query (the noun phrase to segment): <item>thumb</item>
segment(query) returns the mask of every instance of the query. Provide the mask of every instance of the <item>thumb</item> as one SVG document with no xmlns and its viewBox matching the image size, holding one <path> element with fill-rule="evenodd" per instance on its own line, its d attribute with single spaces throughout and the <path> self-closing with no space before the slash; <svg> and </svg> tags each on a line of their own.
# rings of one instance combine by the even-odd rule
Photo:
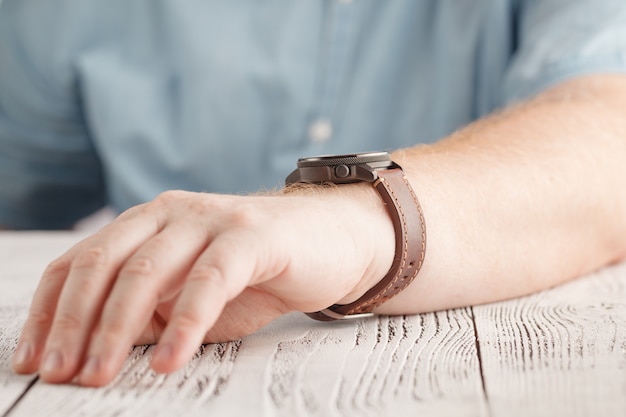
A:
<svg viewBox="0 0 626 417">
<path fill-rule="evenodd" d="M 279 317 L 294 310 L 287 306 L 279 297 L 253 287 L 249 287 L 237 297 L 227 304 L 217 322 L 207 333 L 204 339 L 204 343 L 215 343 L 236 340 L 252 333 Z"/>
</svg>

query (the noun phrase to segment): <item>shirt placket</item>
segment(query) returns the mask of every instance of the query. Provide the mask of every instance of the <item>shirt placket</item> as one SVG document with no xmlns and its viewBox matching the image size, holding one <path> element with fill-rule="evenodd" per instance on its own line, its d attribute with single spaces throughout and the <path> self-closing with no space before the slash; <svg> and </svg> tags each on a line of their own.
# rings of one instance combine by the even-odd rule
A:
<svg viewBox="0 0 626 417">
<path fill-rule="evenodd" d="M 337 105 L 340 93 L 346 80 L 346 68 L 348 64 L 350 43 L 354 34 L 355 7 L 354 0 L 331 0 L 327 3 L 323 44 L 317 86 L 316 102 L 307 134 L 309 141 L 313 144 L 322 144 L 330 141 L 336 131 L 337 119 Z"/>
</svg>

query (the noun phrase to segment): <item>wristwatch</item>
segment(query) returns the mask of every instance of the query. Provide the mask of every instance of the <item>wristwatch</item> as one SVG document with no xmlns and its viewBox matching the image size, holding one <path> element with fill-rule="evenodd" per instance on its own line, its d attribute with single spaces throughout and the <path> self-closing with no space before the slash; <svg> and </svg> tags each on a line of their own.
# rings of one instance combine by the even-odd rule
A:
<svg viewBox="0 0 626 417">
<path fill-rule="evenodd" d="M 321 184 L 325 183 L 344 184 L 363 182 L 371 182 L 380 195 L 392 219 L 395 233 L 395 256 L 390 270 L 375 286 L 354 302 L 347 304 L 335 304 L 321 311 L 306 314 L 310 317 L 318 320 L 327 321 L 368 316 L 377 307 L 399 293 L 411 283 L 418 273 L 424 261 L 426 246 L 426 234 L 424 217 L 418 200 L 401 167 L 392 161 L 388 152 L 374 152 L 344 155 L 322 156 L 298 159 L 297 168 L 286 179 L 286 185 L 298 183 L 308 183 Z"/>
</svg>

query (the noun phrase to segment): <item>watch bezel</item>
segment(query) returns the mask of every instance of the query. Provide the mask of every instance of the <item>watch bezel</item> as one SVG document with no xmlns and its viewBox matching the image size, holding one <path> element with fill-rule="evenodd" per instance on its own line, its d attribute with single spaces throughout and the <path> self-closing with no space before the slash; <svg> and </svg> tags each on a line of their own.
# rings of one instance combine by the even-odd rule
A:
<svg viewBox="0 0 626 417">
<path fill-rule="evenodd" d="M 384 151 L 380 152 L 368 152 L 351 154 L 335 155 L 326 155 L 309 157 L 299 158 L 297 164 L 299 168 L 306 167 L 314 167 L 340 165 L 351 165 L 382 162 L 392 162 L 389 153 Z"/>
</svg>

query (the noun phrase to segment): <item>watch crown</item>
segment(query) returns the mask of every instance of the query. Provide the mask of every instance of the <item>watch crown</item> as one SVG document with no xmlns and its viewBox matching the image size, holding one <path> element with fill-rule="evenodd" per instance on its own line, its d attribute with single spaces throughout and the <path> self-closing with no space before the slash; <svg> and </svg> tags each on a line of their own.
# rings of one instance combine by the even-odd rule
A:
<svg viewBox="0 0 626 417">
<path fill-rule="evenodd" d="M 335 172 L 335 176 L 339 178 L 345 178 L 349 176 L 350 174 L 350 168 L 346 165 L 342 164 L 335 167 L 334 172 Z"/>
</svg>

